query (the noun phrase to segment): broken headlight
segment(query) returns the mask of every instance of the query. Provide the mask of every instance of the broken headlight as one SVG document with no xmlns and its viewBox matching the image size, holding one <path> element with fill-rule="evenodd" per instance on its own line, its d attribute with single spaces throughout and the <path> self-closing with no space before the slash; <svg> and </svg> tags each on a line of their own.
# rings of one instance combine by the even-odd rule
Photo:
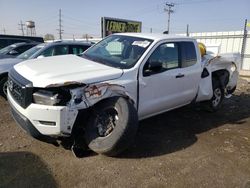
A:
<svg viewBox="0 0 250 188">
<path fill-rule="evenodd" d="M 65 91 L 65 95 L 60 92 L 55 91 L 43 90 L 37 90 L 37 91 L 33 93 L 33 102 L 37 104 L 46 105 L 54 106 L 59 105 L 63 105 L 69 100 L 68 97 L 67 93 Z"/>
</svg>

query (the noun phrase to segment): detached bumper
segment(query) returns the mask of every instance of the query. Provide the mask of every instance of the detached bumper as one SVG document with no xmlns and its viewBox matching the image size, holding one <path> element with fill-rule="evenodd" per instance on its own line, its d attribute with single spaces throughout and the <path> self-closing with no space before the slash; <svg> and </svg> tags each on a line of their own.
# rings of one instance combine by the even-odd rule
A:
<svg viewBox="0 0 250 188">
<path fill-rule="evenodd" d="M 11 107 L 11 112 L 17 124 L 29 134 L 33 137 L 43 141 L 45 141 L 50 138 L 55 137 L 64 136 L 68 136 L 70 135 L 78 113 L 78 110 L 72 110 L 65 106 L 48 106 L 44 105 L 34 104 L 29 105 L 26 109 L 22 108 L 12 97 L 9 91 L 7 96 Z"/>
</svg>

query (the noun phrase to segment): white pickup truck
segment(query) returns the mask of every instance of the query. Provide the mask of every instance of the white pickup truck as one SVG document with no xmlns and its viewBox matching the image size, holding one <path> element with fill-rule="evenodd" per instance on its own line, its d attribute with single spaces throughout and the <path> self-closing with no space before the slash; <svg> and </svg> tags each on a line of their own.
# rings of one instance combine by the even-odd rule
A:
<svg viewBox="0 0 250 188">
<path fill-rule="evenodd" d="M 128 33 L 126 34 L 114 34 L 104 39 L 86 51 L 82 57 L 70 55 L 31 60 L 26 61 L 17 65 L 9 72 L 8 89 L 8 98 L 13 116 L 17 123 L 32 136 L 43 141 L 49 142 L 66 137 L 71 137 L 74 141 L 73 147 L 81 147 L 82 140 L 92 150 L 98 153 L 110 156 L 114 156 L 126 149 L 136 136 L 138 121 L 188 104 L 204 101 L 213 112 L 219 108 L 224 97 L 228 97 L 236 89 L 238 74 L 236 63 L 229 59 L 217 56 L 201 55 L 198 44 L 195 39 L 168 35 L 138 34 Z"/>
</svg>

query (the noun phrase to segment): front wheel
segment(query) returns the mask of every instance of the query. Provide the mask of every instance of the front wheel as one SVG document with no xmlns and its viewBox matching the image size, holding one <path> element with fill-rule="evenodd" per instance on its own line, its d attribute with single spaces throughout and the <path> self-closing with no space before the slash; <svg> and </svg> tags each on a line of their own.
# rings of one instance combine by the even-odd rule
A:
<svg viewBox="0 0 250 188">
<path fill-rule="evenodd" d="M 90 117 L 86 127 L 85 133 L 85 137 L 88 147 L 95 152 L 101 154 L 109 156 L 113 156 L 117 155 L 126 149 L 131 143 L 134 139 L 137 131 L 138 125 L 138 119 L 137 112 L 132 103 L 124 98 L 120 97 L 115 97 L 106 100 L 95 106 L 93 112 L 94 112 Z"/>
<path fill-rule="evenodd" d="M 4 97 L 5 99 L 7 96 L 7 92 L 8 78 L 7 77 L 3 77 L 0 81 L 0 95 Z"/>
<path fill-rule="evenodd" d="M 222 104 L 222 102 L 224 98 L 224 91 L 220 86 L 219 84 L 215 84 L 213 88 L 213 97 L 208 101 L 209 111 L 214 112 L 220 109 L 220 108 Z"/>
</svg>

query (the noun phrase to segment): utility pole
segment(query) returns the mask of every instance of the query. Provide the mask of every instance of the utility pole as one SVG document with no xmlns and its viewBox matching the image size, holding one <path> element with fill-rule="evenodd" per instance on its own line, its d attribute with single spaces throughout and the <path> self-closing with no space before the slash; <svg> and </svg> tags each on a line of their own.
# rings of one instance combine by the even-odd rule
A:
<svg viewBox="0 0 250 188">
<path fill-rule="evenodd" d="M 247 24 L 248 22 L 246 18 L 245 20 L 244 26 L 243 37 L 242 43 L 241 56 L 241 61 L 240 70 L 244 69 L 243 68 L 244 59 L 245 53 L 246 44 L 247 36 Z"/>
<path fill-rule="evenodd" d="M 167 1 L 166 6 L 168 7 L 164 9 L 168 14 L 168 18 L 167 31 L 164 33 L 169 34 L 170 30 L 170 17 L 171 13 L 173 13 L 175 12 L 171 9 L 174 7 L 174 3 L 168 3 Z"/>
<path fill-rule="evenodd" d="M 6 30 L 3 26 L 2 32 L 3 30 L 3 34 L 6 34 Z"/>
<path fill-rule="evenodd" d="M 189 24 L 187 24 L 186 36 L 189 37 Z"/>
<path fill-rule="evenodd" d="M 62 40 L 62 33 L 63 35 L 62 24 L 61 13 L 61 9 L 59 9 L 59 30 L 58 28 L 59 35 L 59 39 Z"/>
<path fill-rule="evenodd" d="M 19 27 L 20 25 L 19 30 L 23 31 L 22 32 L 23 37 L 24 35 L 24 28 L 25 24 L 21 23 L 23 22 L 21 20 L 19 25 L 18 23 Z"/>
</svg>

